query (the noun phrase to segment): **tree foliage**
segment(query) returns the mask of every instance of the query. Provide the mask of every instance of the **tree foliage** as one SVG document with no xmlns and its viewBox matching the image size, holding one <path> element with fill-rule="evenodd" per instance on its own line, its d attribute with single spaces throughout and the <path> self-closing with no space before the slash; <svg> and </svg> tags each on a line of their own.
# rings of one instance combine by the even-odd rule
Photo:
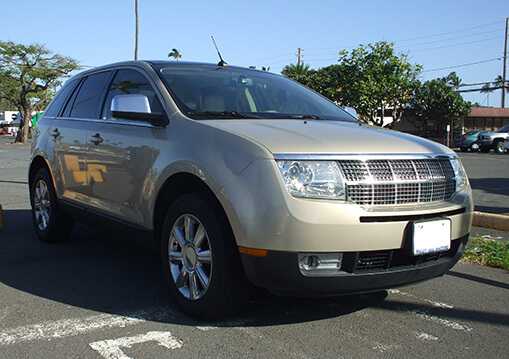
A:
<svg viewBox="0 0 509 359">
<path fill-rule="evenodd" d="M 461 86 L 461 79 L 454 72 L 446 77 L 424 82 L 419 81 L 418 77 L 422 69 L 421 65 L 409 63 L 406 54 L 395 55 L 393 44 L 381 41 L 374 44 L 362 45 L 350 52 L 340 50 L 338 63 L 317 70 L 293 71 L 295 65 L 289 65 L 285 67 L 282 74 L 303 84 L 343 106 L 348 106 L 356 109 L 360 119 L 381 126 L 385 125 L 383 121 L 384 116 L 393 117 L 393 123 L 398 122 L 401 118 L 404 111 L 413 108 L 416 117 L 410 120 L 421 135 L 426 135 L 429 127 L 442 128 L 452 119 L 469 113 L 471 106 L 470 102 L 465 102 L 459 93 L 455 91 Z"/>
<path fill-rule="evenodd" d="M 305 64 L 302 62 L 296 65 L 294 64 L 286 65 L 283 69 L 281 73 L 285 76 L 291 78 L 295 77 L 296 76 L 304 76 L 308 74 L 310 68 L 309 64 Z"/>
<path fill-rule="evenodd" d="M 61 84 L 61 79 L 73 71 L 79 69 L 79 65 L 76 60 L 53 53 L 42 45 L 38 44 L 22 45 L 10 41 L 6 42 L 0 41 L 0 97 L 8 101 L 17 108 L 22 117 L 20 129 L 16 142 L 26 142 L 28 138 L 31 115 L 32 111 L 36 109 L 42 110 L 54 94 L 55 88 Z"/>
<path fill-rule="evenodd" d="M 176 61 L 180 61 L 179 60 L 182 56 L 179 51 L 178 49 L 174 48 L 173 48 L 171 52 L 168 55 L 168 57 L 173 57 Z"/>
<path fill-rule="evenodd" d="M 318 70 L 310 70 L 303 74 L 290 72 L 288 66 L 283 70 L 283 74 L 302 83 L 341 105 L 352 107 L 356 109 L 360 118 L 366 121 L 380 126 L 384 125 L 383 119 L 388 109 L 395 122 L 399 121 L 404 110 L 407 106 L 417 77 L 421 70 L 421 65 L 410 65 L 405 54 L 395 55 L 393 44 L 382 41 L 372 45 L 362 46 L 349 52 L 340 50 L 338 63 Z"/>
<path fill-rule="evenodd" d="M 453 90 L 458 76 L 453 72 L 449 76 L 420 83 L 415 90 L 410 103 L 415 112 L 415 119 L 411 121 L 418 130 L 421 135 L 426 135 L 431 124 L 437 129 L 445 128 L 450 122 L 453 119 L 463 115 L 467 115 L 471 111 L 471 106 L 470 102 L 465 102 L 459 93 Z"/>
</svg>

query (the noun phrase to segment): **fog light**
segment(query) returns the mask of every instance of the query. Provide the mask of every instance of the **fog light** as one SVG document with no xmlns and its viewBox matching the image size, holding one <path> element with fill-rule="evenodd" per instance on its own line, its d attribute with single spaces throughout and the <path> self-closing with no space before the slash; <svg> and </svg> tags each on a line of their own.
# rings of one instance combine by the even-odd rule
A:
<svg viewBox="0 0 509 359">
<path fill-rule="evenodd" d="M 304 270 L 312 270 L 316 269 L 319 265 L 319 258 L 315 255 L 306 255 L 306 256 L 302 258 L 300 262 Z"/>
<path fill-rule="evenodd" d="M 305 276 L 332 276 L 346 273 L 341 270 L 342 259 L 343 253 L 298 253 L 298 261 L 300 272 Z"/>
</svg>

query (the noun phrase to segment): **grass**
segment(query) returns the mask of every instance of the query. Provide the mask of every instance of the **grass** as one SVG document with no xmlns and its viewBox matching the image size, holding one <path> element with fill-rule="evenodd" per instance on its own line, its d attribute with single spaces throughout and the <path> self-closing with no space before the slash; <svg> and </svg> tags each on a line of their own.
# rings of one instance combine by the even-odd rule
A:
<svg viewBox="0 0 509 359">
<path fill-rule="evenodd" d="M 494 240 L 489 240 L 478 237 L 471 237 L 462 259 L 462 260 L 492 267 L 503 268 L 509 270 L 509 242 L 505 242 Z"/>
</svg>

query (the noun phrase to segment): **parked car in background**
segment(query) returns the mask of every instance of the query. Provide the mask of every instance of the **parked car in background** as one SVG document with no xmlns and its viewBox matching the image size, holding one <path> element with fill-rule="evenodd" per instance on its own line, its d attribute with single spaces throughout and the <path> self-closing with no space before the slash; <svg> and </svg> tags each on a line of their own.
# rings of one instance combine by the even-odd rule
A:
<svg viewBox="0 0 509 359">
<path fill-rule="evenodd" d="M 479 130 L 475 130 L 455 137 L 454 142 L 454 147 L 459 147 L 461 151 L 466 152 L 469 148 L 472 152 L 476 152 L 479 150 L 478 135 L 486 133 L 490 131 Z"/>
<path fill-rule="evenodd" d="M 468 241 L 473 211 L 472 189 L 457 153 L 433 141 L 362 123 L 325 98 L 295 82 L 276 74 L 231 66 L 165 62 L 133 61 L 92 69 L 73 77 L 63 86 L 39 120 L 34 132 L 29 173 L 29 186 L 35 232 L 45 242 L 65 241 L 71 233 L 74 220 L 122 229 L 139 238 L 153 240 L 160 250 L 163 274 L 175 303 L 185 312 L 200 319 L 220 318 L 238 310 L 247 302 L 253 285 L 283 296 L 323 296 L 378 291 L 434 278 L 447 272 L 460 258 Z"/>
<path fill-rule="evenodd" d="M 504 141 L 507 136 L 509 136 L 509 125 L 506 125 L 495 132 L 491 132 L 479 135 L 478 140 L 481 152 L 487 153 L 491 151 L 491 149 L 498 153 L 503 153 L 505 150 L 504 145 Z"/>
<path fill-rule="evenodd" d="M 509 136 L 505 138 L 504 142 L 504 146 L 505 150 L 509 151 Z"/>
</svg>

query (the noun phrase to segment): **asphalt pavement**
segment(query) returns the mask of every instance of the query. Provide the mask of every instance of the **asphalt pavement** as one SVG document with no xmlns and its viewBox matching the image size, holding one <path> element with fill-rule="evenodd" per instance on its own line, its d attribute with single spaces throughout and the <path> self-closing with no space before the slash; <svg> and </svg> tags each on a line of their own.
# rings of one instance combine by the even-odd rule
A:
<svg viewBox="0 0 509 359">
<path fill-rule="evenodd" d="M 162 277 L 157 253 L 117 234 L 108 233 L 77 223 L 69 242 L 52 245 L 44 244 L 37 239 L 31 223 L 27 178 L 29 144 L 9 145 L 9 139 L 0 137 L 0 202 L 4 210 L 4 229 L 0 230 L 0 358 L 13 358 L 192 358 L 197 357 L 213 358 L 230 357 L 255 358 L 435 358 L 509 358 L 509 306 L 509 271 L 460 262 L 442 277 L 407 287 L 363 295 L 327 298 L 278 298 L 262 292 L 255 295 L 241 314 L 227 320 L 211 323 L 196 322 L 179 312 L 169 298 Z M 504 173 L 509 155 L 460 153 L 471 179 L 475 199 L 484 209 L 503 212 L 508 207 Z M 488 183 L 475 173 L 478 160 L 484 170 L 493 172 Z M 491 192 L 492 185 L 503 192 L 498 195 Z"/>
</svg>

